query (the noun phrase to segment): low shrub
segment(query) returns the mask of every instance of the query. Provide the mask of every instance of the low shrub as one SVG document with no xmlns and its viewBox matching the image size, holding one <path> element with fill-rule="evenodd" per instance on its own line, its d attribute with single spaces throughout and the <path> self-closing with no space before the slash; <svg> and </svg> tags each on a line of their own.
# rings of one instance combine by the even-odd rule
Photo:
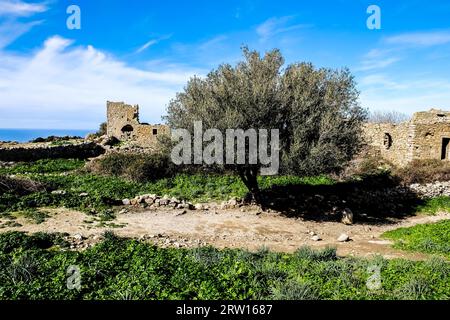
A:
<svg viewBox="0 0 450 320">
<path fill-rule="evenodd" d="M 131 181 L 142 182 L 154 181 L 158 179 L 170 177 L 174 174 L 174 166 L 168 156 L 159 153 L 149 154 L 129 154 L 117 152 L 113 152 L 98 159 L 88 166 L 90 171 L 99 174 L 110 175 L 124 178 Z"/>
<path fill-rule="evenodd" d="M 45 185 L 41 183 L 25 178 L 14 178 L 2 175 L 0 175 L 0 194 L 5 194 L 7 193 L 17 195 L 24 195 L 36 192 L 45 191 Z"/>
<path fill-rule="evenodd" d="M 450 163 L 445 161 L 437 160 L 415 160 L 408 165 L 402 168 L 397 168 L 392 174 L 396 176 L 405 184 L 422 183 L 430 183 L 438 181 L 446 181 L 450 180 Z"/>
</svg>

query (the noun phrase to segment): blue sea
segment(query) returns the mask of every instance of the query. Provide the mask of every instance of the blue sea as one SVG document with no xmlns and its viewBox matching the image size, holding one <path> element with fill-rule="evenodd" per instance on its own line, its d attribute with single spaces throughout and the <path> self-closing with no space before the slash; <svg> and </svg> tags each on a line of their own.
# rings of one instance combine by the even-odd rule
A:
<svg viewBox="0 0 450 320">
<path fill-rule="evenodd" d="M 96 129 L 90 130 L 56 129 L 0 129 L 0 141 L 9 141 L 26 142 L 40 137 L 45 138 L 49 136 L 79 136 L 84 138 L 88 133 L 93 133 L 97 131 Z"/>
</svg>

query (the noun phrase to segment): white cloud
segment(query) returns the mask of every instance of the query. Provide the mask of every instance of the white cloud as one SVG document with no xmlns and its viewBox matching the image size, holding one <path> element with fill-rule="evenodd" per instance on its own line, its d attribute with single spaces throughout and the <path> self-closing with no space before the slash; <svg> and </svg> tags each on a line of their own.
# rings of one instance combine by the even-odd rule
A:
<svg viewBox="0 0 450 320">
<path fill-rule="evenodd" d="M 385 89 L 391 90 L 406 89 L 407 87 L 403 84 L 397 83 L 399 82 L 394 81 L 387 76 L 383 74 L 372 74 L 370 75 L 364 76 L 360 81 L 360 85 L 374 88 L 375 86 L 382 87 Z"/>
<path fill-rule="evenodd" d="M 363 60 L 361 66 L 355 68 L 355 71 L 366 71 L 385 68 L 401 60 L 400 58 L 396 57 L 390 57 L 386 58 L 381 58 L 373 59 Z"/>
<path fill-rule="evenodd" d="M 450 82 L 445 79 L 423 78 L 420 80 L 394 80 L 386 75 L 382 74 L 374 74 L 362 78 L 359 82 L 361 91 L 361 102 L 364 107 L 368 107 L 372 110 L 383 110 L 387 111 L 394 110 L 410 114 L 414 112 L 427 110 L 433 107 L 439 109 L 450 110 Z M 417 79 L 418 77 L 410 77 Z"/>
<path fill-rule="evenodd" d="M 262 41 L 267 40 L 272 37 L 279 34 L 292 31 L 299 29 L 306 28 L 310 27 L 310 25 L 304 24 L 290 24 L 295 17 L 289 16 L 282 17 L 273 17 L 265 21 L 256 28 L 256 32 Z"/>
<path fill-rule="evenodd" d="M 47 11 L 49 9 L 45 3 L 28 3 L 18 0 L 0 0 L 0 16 L 7 16 L 22 17 L 29 16 Z"/>
<path fill-rule="evenodd" d="M 149 122 L 159 122 L 167 104 L 193 74 L 203 74 L 201 70 L 173 67 L 168 70 L 156 72 L 148 69 L 141 69 L 129 66 L 125 63 L 91 46 L 83 47 L 74 46 L 71 40 L 56 36 L 48 39 L 42 48 L 27 56 L 8 53 L 0 50 L 0 99 L 2 103 L 0 107 L 0 127 L 37 128 L 96 128 L 99 123 L 105 120 L 106 100 L 121 101 L 141 105 L 142 120 Z"/>
<path fill-rule="evenodd" d="M 173 35 L 167 35 L 155 39 L 151 39 L 148 41 L 143 45 L 136 50 L 135 53 L 140 53 L 144 51 L 150 47 L 157 44 L 162 41 L 170 38 Z"/>
<path fill-rule="evenodd" d="M 158 40 L 154 39 L 151 40 L 147 42 L 135 51 L 137 52 L 135 53 L 139 53 L 145 50 L 151 46 L 158 43 Z"/>
<path fill-rule="evenodd" d="M 446 44 L 450 42 L 450 31 L 432 31 L 428 32 L 424 32 L 406 33 L 398 35 L 385 38 L 384 40 L 387 44 L 400 45 L 406 45 L 421 46 L 426 47 Z"/>
<path fill-rule="evenodd" d="M 47 5 L 43 3 L 28 3 L 17 0 L 0 0 L 0 49 L 6 47 L 20 37 L 31 30 L 35 26 L 42 24 L 45 20 L 25 21 L 22 19 L 28 18 L 34 15 L 47 11 L 48 9 Z"/>
<path fill-rule="evenodd" d="M 0 25 L 0 48 L 3 48 L 7 46 L 23 35 L 30 31 L 34 27 L 43 23 L 43 19 L 38 21 L 24 22 L 11 21 L 7 21 L 1 24 Z"/>
</svg>

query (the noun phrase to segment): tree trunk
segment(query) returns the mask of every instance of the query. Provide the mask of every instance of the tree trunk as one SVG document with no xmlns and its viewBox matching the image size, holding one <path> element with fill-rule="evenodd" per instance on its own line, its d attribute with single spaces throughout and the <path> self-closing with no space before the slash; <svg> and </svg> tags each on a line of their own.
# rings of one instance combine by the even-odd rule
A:
<svg viewBox="0 0 450 320">
<path fill-rule="evenodd" d="M 258 172 L 257 168 L 239 168 L 238 171 L 240 177 L 243 182 L 248 189 L 251 195 L 253 200 L 257 203 L 261 203 L 261 196 L 260 191 L 257 180 L 257 172 Z"/>
</svg>

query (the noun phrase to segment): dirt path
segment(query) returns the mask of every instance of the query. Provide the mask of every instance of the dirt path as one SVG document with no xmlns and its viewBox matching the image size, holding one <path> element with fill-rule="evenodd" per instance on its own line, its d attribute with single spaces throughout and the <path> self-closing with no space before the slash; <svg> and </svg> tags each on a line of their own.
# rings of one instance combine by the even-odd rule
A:
<svg viewBox="0 0 450 320">
<path fill-rule="evenodd" d="M 379 254 L 387 258 L 395 258 L 422 259 L 427 257 L 423 254 L 409 253 L 393 249 L 390 242 L 379 238 L 383 232 L 401 227 L 407 227 L 419 224 L 434 222 L 450 218 L 449 214 L 443 213 L 433 216 L 421 216 L 411 217 L 401 220 L 393 220 L 391 224 L 370 225 L 366 224 L 357 224 L 350 226 L 335 222 L 317 222 L 283 217 L 277 214 L 265 213 L 258 215 L 256 210 L 242 212 L 238 210 L 226 210 L 214 212 L 200 211 L 189 211 L 183 215 L 178 211 L 152 211 L 132 212 L 119 215 L 114 223 L 125 225 L 121 228 L 113 228 L 117 235 L 145 239 L 165 246 L 188 247 L 208 244 L 221 248 L 244 248 L 252 250 L 256 250 L 264 246 L 274 251 L 291 252 L 304 245 L 319 248 L 330 246 L 337 247 L 339 255 L 344 256 L 350 255 L 367 257 Z M 112 230 L 107 227 L 97 227 L 85 222 L 89 217 L 80 212 L 64 209 L 53 209 L 50 217 L 43 224 L 35 225 L 21 218 L 17 220 L 23 227 L 7 227 L 0 229 L 0 232 L 14 230 L 32 232 L 44 231 L 49 232 L 66 232 L 72 235 L 79 234 L 87 238 L 89 243 L 94 243 L 105 230 Z M 336 240 L 343 232 L 350 236 L 351 241 L 342 243 Z M 312 240 L 312 233 L 317 235 L 323 240 L 317 241 Z M 0 219 L 0 224 L 5 221 Z"/>
</svg>

